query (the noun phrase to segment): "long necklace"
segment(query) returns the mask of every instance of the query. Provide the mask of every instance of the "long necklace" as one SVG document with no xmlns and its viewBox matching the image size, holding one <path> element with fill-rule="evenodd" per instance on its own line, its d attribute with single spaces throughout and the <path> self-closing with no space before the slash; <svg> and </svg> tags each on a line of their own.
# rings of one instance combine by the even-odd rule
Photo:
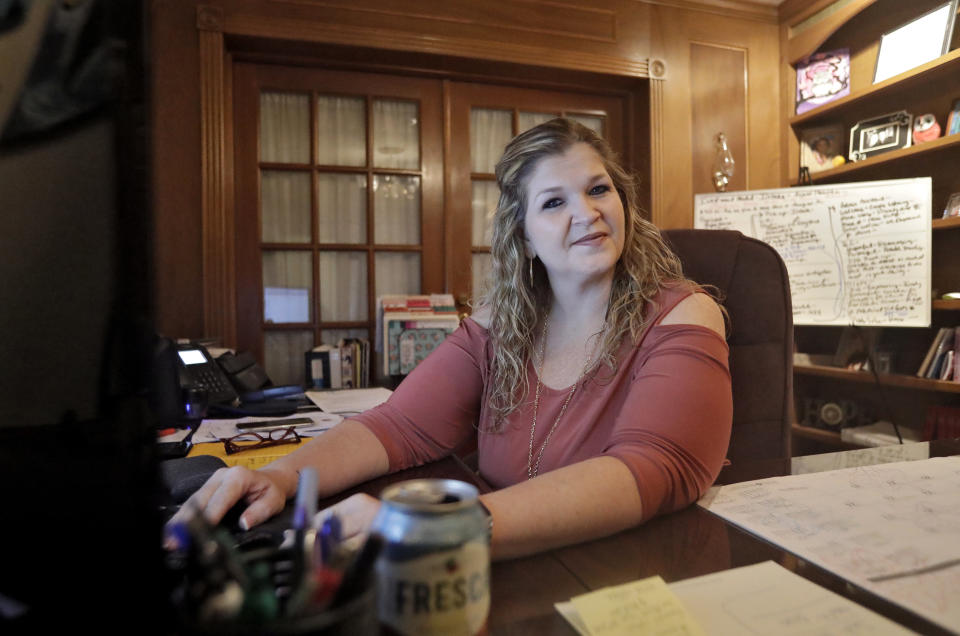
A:
<svg viewBox="0 0 960 636">
<path fill-rule="evenodd" d="M 591 363 L 594 355 L 592 351 L 578 377 L 568 393 L 559 413 L 539 450 L 535 464 L 533 460 L 534 450 L 534 442 L 539 403 L 543 386 L 541 378 L 544 364 L 544 349 L 547 336 L 548 320 L 545 318 L 539 350 L 539 361 L 532 422 L 530 434 L 528 457 L 528 480 L 538 475 L 539 469 L 543 454 L 566 409 Z"/>
</svg>

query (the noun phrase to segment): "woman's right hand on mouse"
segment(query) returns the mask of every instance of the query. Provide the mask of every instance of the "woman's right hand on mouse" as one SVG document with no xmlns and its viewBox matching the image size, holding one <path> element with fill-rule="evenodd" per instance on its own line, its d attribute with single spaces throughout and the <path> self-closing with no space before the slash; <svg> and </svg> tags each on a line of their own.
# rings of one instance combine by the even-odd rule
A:
<svg viewBox="0 0 960 636">
<path fill-rule="evenodd" d="M 248 505 L 239 518 L 240 529 L 248 530 L 275 515 L 283 509 L 288 496 L 292 496 L 296 489 L 297 477 L 295 473 L 273 468 L 267 468 L 255 471 L 244 467 L 237 466 L 218 470 L 190 497 L 170 520 L 168 526 L 185 520 L 196 514 L 202 514 L 211 525 L 219 523 L 231 508 L 242 500 Z"/>
</svg>

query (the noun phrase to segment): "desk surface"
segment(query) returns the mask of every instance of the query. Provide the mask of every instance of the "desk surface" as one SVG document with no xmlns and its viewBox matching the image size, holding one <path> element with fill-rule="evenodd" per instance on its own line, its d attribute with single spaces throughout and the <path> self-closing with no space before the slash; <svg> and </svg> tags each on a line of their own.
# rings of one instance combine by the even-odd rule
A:
<svg viewBox="0 0 960 636">
<path fill-rule="evenodd" d="M 771 560 L 799 575 L 877 612 L 911 629 L 926 634 L 948 633 L 925 619 L 854 586 L 826 570 L 805 562 L 776 546 L 755 537 L 694 504 L 682 511 L 654 519 L 641 526 L 601 539 L 525 558 L 495 563 L 492 569 L 490 634 L 519 634 L 535 636 L 541 634 L 577 634 L 554 609 L 554 604 L 585 592 L 658 574 L 668 583 L 723 570 Z M 400 480 L 427 477 L 455 478 L 473 483 L 484 491 L 485 487 L 468 467 L 456 458 L 448 459 L 373 480 L 319 504 L 323 507 L 355 492 L 364 492 L 376 496 L 389 484 Z M 785 473 L 783 466 L 737 466 L 735 471 L 726 471 L 720 478 L 727 483 Z M 960 441 L 931 443 L 931 456 L 960 455 Z"/>
<path fill-rule="evenodd" d="M 868 592 L 850 585 L 844 580 L 738 528 L 719 517 L 695 505 L 676 513 L 653 519 L 645 524 L 609 537 L 521 559 L 495 563 L 492 569 L 490 634 L 576 634 L 554 608 L 554 603 L 591 590 L 657 575 L 669 583 L 714 572 L 771 560 L 797 574 L 920 633 L 929 634 L 949 633 L 925 619 Z M 378 479 L 357 489 L 376 495 L 387 483 L 403 478 L 444 476 L 467 480 L 482 487 L 469 469 L 453 458 L 406 472 Z M 960 441 L 931 443 L 931 456 L 960 454 Z M 782 474 L 782 467 L 744 467 L 739 469 L 752 478 Z M 761 474 L 762 470 L 775 468 L 773 473 Z"/>
</svg>

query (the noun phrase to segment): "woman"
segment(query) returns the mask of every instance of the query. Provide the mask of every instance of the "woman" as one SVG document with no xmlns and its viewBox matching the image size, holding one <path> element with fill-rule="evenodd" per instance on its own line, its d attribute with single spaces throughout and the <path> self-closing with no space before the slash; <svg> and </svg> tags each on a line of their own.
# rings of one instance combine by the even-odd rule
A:
<svg viewBox="0 0 960 636">
<path fill-rule="evenodd" d="M 555 119 L 522 133 L 509 143 L 496 169 L 501 194 L 494 221 L 490 286 L 477 311 L 405 380 L 384 405 L 346 421 L 287 456 L 256 472 L 234 467 L 217 472 L 191 499 L 214 522 L 241 498 L 249 504 L 241 516 L 241 526 L 250 527 L 278 512 L 295 492 L 299 467 L 317 467 L 320 497 L 330 495 L 359 482 L 448 454 L 477 431 L 480 473 L 497 490 L 480 498 L 493 517 L 492 549 L 494 558 L 505 559 L 611 534 L 695 501 L 718 475 L 729 440 L 732 406 L 723 317 L 715 301 L 682 276 L 677 258 L 665 246 L 658 231 L 640 215 L 633 183 L 602 138 L 573 120 Z M 347 527 L 359 532 L 368 527 L 380 504 L 372 496 L 356 495 L 336 506 Z"/>
</svg>

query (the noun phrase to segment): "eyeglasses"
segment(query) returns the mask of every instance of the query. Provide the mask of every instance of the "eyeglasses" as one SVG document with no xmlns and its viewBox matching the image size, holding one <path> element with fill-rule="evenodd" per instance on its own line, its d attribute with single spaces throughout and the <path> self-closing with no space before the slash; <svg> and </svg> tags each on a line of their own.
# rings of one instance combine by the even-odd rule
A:
<svg viewBox="0 0 960 636">
<path fill-rule="evenodd" d="M 275 429 L 265 433 L 253 431 L 242 433 L 226 439 L 222 439 L 226 454 L 230 455 L 249 450 L 288 444 L 296 444 L 300 442 L 301 438 L 292 426 L 285 429 Z"/>
</svg>

